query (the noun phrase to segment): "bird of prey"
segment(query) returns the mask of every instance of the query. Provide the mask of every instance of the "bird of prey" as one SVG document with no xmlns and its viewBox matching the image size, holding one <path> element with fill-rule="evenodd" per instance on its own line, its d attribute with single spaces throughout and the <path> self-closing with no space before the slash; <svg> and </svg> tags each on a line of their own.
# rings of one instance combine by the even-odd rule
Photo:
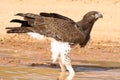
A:
<svg viewBox="0 0 120 80">
<path fill-rule="evenodd" d="M 24 18 L 24 20 L 16 19 L 11 20 L 10 22 L 14 22 L 21 23 L 21 26 L 19 27 L 6 27 L 7 31 L 7 33 L 26 33 L 31 36 L 38 39 L 42 39 L 46 38 L 50 40 L 51 42 L 51 49 L 53 62 L 55 62 L 58 58 L 61 69 L 62 72 L 68 70 L 70 74 L 71 73 L 75 73 L 73 68 L 72 68 L 70 56 L 69 58 L 68 54 L 71 50 L 71 46 L 78 44 L 82 47 L 84 47 L 86 45 L 90 38 L 90 33 L 92 29 L 93 25 L 97 19 L 102 18 L 103 16 L 100 12 L 96 11 L 91 11 L 87 13 L 83 16 L 83 17 L 81 21 L 75 22 L 71 19 L 62 15 L 55 13 L 49 13 L 43 12 L 39 14 L 27 13 L 19 13 L 15 15 L 20 16 Z"/>
</svg>

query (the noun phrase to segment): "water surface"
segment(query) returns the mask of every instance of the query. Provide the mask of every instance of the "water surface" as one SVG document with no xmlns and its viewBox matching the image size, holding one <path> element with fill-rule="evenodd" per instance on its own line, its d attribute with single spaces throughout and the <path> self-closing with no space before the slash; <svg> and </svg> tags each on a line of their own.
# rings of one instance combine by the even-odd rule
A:
<svg viewBox="0 0 120 80">
<path fill-rule="evenodd" d="M 60 73 L 60 69 L 59 68 L 55 68 L 41 67 L 37 67 L 21 66 L 17 67 L 13 66 L 0 66 L 0 80 L 64 80 L 69 76 L 67 72 L 65 73 Z M 72 80 L 120 80 L 120 69 L 106 68 L 92 67 L 82 66 L 80 67 L 75 67 L 76 74 L 75 75 Z"/>
</svg>

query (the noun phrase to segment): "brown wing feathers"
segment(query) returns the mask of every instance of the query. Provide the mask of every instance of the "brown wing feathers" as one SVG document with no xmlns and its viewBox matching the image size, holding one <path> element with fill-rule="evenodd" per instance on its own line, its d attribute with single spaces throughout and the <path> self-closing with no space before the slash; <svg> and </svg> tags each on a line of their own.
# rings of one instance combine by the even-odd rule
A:
<svg viewBox="0 0 120 80">
<path fill-rule="evenodd" d="M 69 18 L 56 13 L 40 13 L 40 15 L 29 13 L 25 13 L 27 14 L 19 13 L 15 15 L 24 17 L 24 20 L 14 19 L 10 22 L 14 22 L 21 23 L 21 27 L 8 27 L 5 29 L 10 29 L 6 32 L 9 33 L 22 33 L 33 32 L 38 33 L 44 35 L 48 37 L 51 37 L 59 41 L 67 42 L 71 43 L 75 43 L 75 44 L 77 43 L 81 45 L 82 47 L 85 46 L 88 41 L 90 37 L 90 33 L 93 25 L 96 20 L 101 17 L 102 17 L 102 14 L 99 13 L 95 11 L 91 11 L 86 14 L 85 15 L 81 21 L 76 23 L 77 22 L 75 22 Z M 96 18 L 96 13 L 97 15 L 98 18 Z"/>
<path fill-rule="evenodd" d="M 66 20 L 70 22 L 75 23 L 72 19 L 69 18 L 59 14 L 55 13 L 47 13 L 44 12 L 40 13 L 40 15 L 46 17 L 50 17 L 62 19 Z"/>
</svg>

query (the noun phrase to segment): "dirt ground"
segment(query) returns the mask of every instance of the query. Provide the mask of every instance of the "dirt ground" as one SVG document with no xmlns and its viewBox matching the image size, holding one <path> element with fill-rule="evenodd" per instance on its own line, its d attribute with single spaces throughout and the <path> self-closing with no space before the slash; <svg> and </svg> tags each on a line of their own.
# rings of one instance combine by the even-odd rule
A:
<svg viewBox="0 0 120 80">
<path fill-rule="evenodd" d="M 38 13 L 43 12 L 52 12 L 61 14 L 67 16 L 76 21 L 78 21 L 82 19 L 83 15 L 89 11 L 98 11 L 102 13 L 104 18 L 103 19 L 99 19 L 94 25 L 91 35 L 91 39 L 87 46 L 85 48 L 81 48 L 77 45 L 73 48 L 70 55 L 74 63 L 72 64 L 77 64 L 76 61 L 80 61 L 78 63 L 84 64 L 83 60 L 86 61 L 95 61 L 114 62 L 120 62 L 120 0 L 2 0 L 0 3 L 0 65 L 27 65 L 35 63 L 36 64 L 50 62 L 51 60 L 50 43 L 48 40 L 42 41 L 36 40 L 32 38 L 25 34 L 7 34 L 5 28 L 5 27 L 18 26 L 20 25 L 18 24 L 14 24 L 9 22 L 11 19 L 16 18 L 21 18 L 13 15 L 20 12 L 28 13 L 28 12 L 40 14 Z M 89 63 L 86 64 L 89 65 Z"/>
</svg>

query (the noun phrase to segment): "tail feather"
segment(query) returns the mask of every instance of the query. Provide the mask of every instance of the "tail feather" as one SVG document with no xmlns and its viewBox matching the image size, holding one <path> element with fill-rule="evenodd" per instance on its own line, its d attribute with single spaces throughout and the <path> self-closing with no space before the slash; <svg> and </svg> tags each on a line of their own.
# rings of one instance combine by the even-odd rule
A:
<svg viewBox="0 0 120 80">
<path fill-rule="evenodd" d="M 17 19 L 13 19 L 9 22 L 15 22 L 20 23 L 27 22 L 22 20 Z"/>
<path fill-rule="evenodd" d="M 28 28 L 20 27 L 8 27 L 5 29 L 10 29 L 6 31 L 8 32 L 6 33 L 24 33 L 31 32 Z"/>
<path fill-rule="evenodd" d="M 29 18 L 34 19 L 34 14 L 29 13 L 23 14 L 25 13 L 18 13 L 14 16 L 19 16 Z"/>
<path fill-rule="evenodd" d="M 35 19 L 41 17 L 39 15 L 30 13 L 24 13 L 26 14 L 22 13 L 17 13 L 16 16 L 20 16 L 24 17 L 24 18 L 23 22 L 22 20 L 17 20 L 17 19 L 10 21 L 13 22 L 22 23 L 21 27 L 30 27 L 34 25 L 34 23 Z"/>
<path fill-rule="evenodd" d="M 25 13 L 18 13 L 14 16 L 21 16 L 22 17 L 34 19 L 34 14 L 29 13 L 23 14 Z"/>
<path fill-rule="evenodd" d="M 11 29 L 16 28 L 18 27 L 7 27 L 4 29 Z"/>
<path fill-rule="evenodd" d="M 25 14 L 23 13 L 18 13 L 14 16 L 20 16 L 25 17 Z"/>
<path fill-rule="evenodd" d="M 39 15 L 30 13 L 24 13 L 26 14 L 22 13 L 17 13 L 16 16 L 21 16 L 27 18 L 36 19 L 34 18 L 41 17 Z"/>
<path fill-rule="evenodd" d="M 12 22 L 21 23 L 21 27 L 31 27 L 31 25 L 27 23 L 29 22 L 27 21 L 16 19 L 14 19 L 9 22 Z"/>
</svg>

